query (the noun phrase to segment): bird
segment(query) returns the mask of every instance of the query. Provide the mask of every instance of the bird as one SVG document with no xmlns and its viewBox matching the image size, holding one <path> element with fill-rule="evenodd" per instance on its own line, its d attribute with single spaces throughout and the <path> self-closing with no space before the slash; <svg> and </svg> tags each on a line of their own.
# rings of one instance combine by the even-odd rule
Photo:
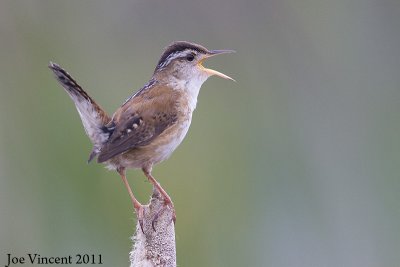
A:
<svg viewBox="0 0 400 267">
<path fill-rule="evenodd" d="M 97 162 L 105 164 L 108 169 L 118 171 L 128 192 L 143 231 L 143 224 L 144 208 L 134 195 L 126 177 L 126 169 L 141 169 L 148 180 L 161 193 L 165 204 L 173 210 L 173 217 L 174 223 L 176 218 L 175 211 L 171 198 L 152 174 L 153 166 L 167 159 L 180 144 L 186 135 L 191 124 L 192 114 L 196 107 L 198 95 L 202 84 L 210 77 L 215 75 L 230 80 L 235 80 L 220 72 L 203 66 L 203 61 L 208 58 L 217 55 L 235 52 L 234 50 L 210 50 L 201 45 L 185 41 L 176 41 L 167 46 L 164 50 L 149 81 L 141 88 L 134 93 L 110 116 L 87 94 L 71 75 L 56 63 L 50 62 L 49 67 L 53 72 L 56 78 L 73 101 L 79 114 L 86 133 L 93 145 L 88 162 L 97 157 Z"/>
</svg>

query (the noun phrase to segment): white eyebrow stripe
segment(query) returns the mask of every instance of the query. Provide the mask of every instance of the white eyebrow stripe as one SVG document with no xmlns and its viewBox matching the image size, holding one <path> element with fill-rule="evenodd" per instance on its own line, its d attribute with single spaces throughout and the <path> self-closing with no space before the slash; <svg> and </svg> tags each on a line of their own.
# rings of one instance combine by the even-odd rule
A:
<svg viewBox="0 0 400 267">
<path fill-rule="evenodd" d="M 158 69 L 161 69 L 165 67 L 172 61 L 177 58 L 183 57 L 194 51 L 190 50 L 185 50 L 183 51 L 175 52 L 170 54 L 162 63 L 157 66 Z"/>
</svg>

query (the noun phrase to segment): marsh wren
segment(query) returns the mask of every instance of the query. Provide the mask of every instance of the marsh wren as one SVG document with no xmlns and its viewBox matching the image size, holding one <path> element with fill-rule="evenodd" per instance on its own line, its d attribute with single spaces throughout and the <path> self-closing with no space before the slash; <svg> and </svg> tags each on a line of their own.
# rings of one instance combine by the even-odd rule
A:
<svg viewBox="0 0 400 267">
<path fill-rule="evenodd" d="M 227 79 L 234 80 L 228 76 L 212 69 L 205 68 L 201 63 L 207 58 L 221 54 L 235 52 L 231 50 L 209 50 L 200 45 L 183 41 L 171 43 L 164 51 L 149 82 L 126 100 L 111 117 L 89 96 L 65 70 L 55 63 L 50 63 L 49 67 L 54 73 L 57 79 L 74 102 L 83 124 L 85 130 L 93 145 L 93 149 L 89 157 L 89 162 L 97 156 L 97 162 L 106 164 L 109 169 L 116 170 L 120 175 L 128 191 L 140 223 L 143 216 L 143 207 L 133 194 L 126 178 L 126 168 L 140 168 L 148 179 L 159 191 L 163 197 L 165 204 L 173 208 L 172 200 L 151 174 L 153 165 L 167 159 L 183 140 L 189 128 L 201 85 L 211 76 L 215 75 Z"/>
</svg>

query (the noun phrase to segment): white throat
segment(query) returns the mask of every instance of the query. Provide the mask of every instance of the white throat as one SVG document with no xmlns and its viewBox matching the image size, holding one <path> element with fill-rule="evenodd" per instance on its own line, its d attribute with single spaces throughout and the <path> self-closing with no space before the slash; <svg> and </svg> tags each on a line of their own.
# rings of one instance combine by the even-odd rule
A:
<svg viewBox="0 0 400 267">
<path fill-rule="evenodd" d="M 175 77 L 172 76 L 168 81 L 168 85 L 176 90 L 180 90 L 184 91 L 188 98 L 188 103 L 189 109 L 193 112 L 196 107 L 198 95 L 201 87 L 203 83 L 207 80 L 208 76 L 206 75 L 195 75 L 190 79 L 179 79 Z"/>
</svg>

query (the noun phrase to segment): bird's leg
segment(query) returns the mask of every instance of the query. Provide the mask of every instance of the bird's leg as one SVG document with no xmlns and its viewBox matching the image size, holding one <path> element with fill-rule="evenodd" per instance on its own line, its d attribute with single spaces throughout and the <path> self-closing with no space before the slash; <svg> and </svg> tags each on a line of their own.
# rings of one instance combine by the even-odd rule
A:
<svg viewBox="0 0 400 267">
<path fill-rule="evenodd" d="M 148 170 L 144 168 L 142 169 L 145 175 L 152 184 L 156 187 L 163 197 L 164 199 L 165 204 L 172 204 L 172 200 L 171 199 L 167 193 L 156 180 L 153 176 L 152 177 L 151 171 Z"/>
<path fill-rule="evenodd" d="M 152 175 L 151 172 L 151 168 L 142 168 L 142 170 L 147 178 L 160 193 L 163 197 L 164 199 L 164 203 L 169 206 L 172 209 L 173 213 L 173 218 L 172 218 L 174 223 L 176 222 L 176 218 L 175 209 L 173 203 L 171 199 L 167 193 L 161 186 L 157 181 Z M 157 219 L 159 215 L 158 213 L 152 223 L 152 225 L 154 230 L 155 230 L 154 223 Z"/>
<path fill-rule="evenodd" d="M 117 170 L 121 177 L 123 181 L 125 186 L 127 189 L 129 194 L 135 210 L 137 214 L 139 224 L 144 234 L 143 227 L 144 209 L 142 204 L 136 199 L 132 191 L 126 178 L 126 172 L 125 168 L 118 168 Z"/>
</svg>

